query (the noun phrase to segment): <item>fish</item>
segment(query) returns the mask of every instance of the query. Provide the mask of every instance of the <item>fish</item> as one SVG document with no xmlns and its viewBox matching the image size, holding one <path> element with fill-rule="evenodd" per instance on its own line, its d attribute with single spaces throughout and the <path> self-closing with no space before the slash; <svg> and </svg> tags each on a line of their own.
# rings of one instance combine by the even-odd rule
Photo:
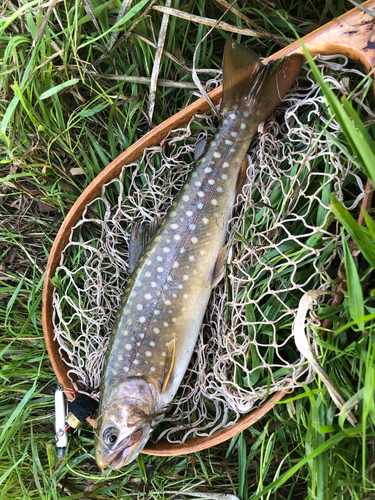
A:
<svg viewBox="0 0 375 500">
<path fill-rule="evenodd" d="M 116 317 L 106 353 L 100 387 L 100 401 L 95 436 L 95 457 L 99 467 L 117 469 L 133 461 L 145 446 L 153 430 L 161 420 L 176 394 L 190 361 L 213 287 L 224 277 L 229 249 L 226 244 L 227 226 L 237 197 L 247 180 L 247 167 L 246 154 L 259 125 L 269 117 L 299 74 L 304 58 L 297 54 L 264 65 L 253 51 L 229 38 L 225 45 L 223 59 L 223 94 L 220 109 L 220 123 L 216 132 L 194 165 L 181 191 L 177 196 L 164 219 L 132 227 L 129 248 L 129 275 Z"/>
</svg>

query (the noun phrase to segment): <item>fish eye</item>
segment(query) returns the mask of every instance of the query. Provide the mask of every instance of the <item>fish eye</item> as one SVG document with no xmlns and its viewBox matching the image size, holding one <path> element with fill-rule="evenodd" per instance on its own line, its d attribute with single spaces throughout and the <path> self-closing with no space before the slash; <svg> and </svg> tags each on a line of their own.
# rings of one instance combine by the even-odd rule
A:
<svg viewBox="0 0 375 500">
<path fill-rule="evenodd" d="M 108 428 L 104 430 L 102 435 L 103 437 L 103 439 L 106 445 L 112 445 L 116 442 L 118 437 L 116 429 L 113 427 L 108 427 Z"/>
</svg>

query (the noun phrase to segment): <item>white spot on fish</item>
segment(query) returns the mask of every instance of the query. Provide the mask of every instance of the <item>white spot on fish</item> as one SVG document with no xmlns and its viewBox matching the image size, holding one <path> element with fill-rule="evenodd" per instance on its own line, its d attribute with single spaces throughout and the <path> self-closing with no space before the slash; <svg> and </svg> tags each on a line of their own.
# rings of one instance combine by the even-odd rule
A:
<svg viewBox="0 0 375 500">
<path fill-rule="evenodd" d="M 145 354 L 147 357 L 151 357 L 152 355 L 153 354 L 149 351 L 146 351 Z"/>
<path fill-rule="evenodd" d="M 189 210 L 189 211 L 186 212 L 186 215 L 189 217 L 193 215 L 193 212 Z"/>
<path fill-rule="evenodd" d="M 183 278 L 186 282 L 189 278 L 189 276 L 188 275 L 184 275 Z"/>
<path fill-rule="evenodd" d="M 139 319 L 140 324 L 141 323 L 144 323 L 146 320 L 147 319 L 143 316 L 142 315 Z"/>
<path fill-rule="evenodd" d="M 222 174 L 221 177 L 223 180 L 227 179 L 228 175 L 226 174 Z"/>
<path fill-rule="evenodd" d="M 196 178 L 198 175 L 198 174 L 196 171 L 192 173 L 192 178 Z"/>
<path fill-rule="evenodd" d="M 150 300 L 152 298 L 151 294 L 147 293 L 148 294 L 144 294 L 146 295 L 144 296 L 146 300 Z"/>
<path fill-rule="evenodd" d="M 130 344 L 126 344 L 125 347 L 125 349 L 130 351 L 132 349 L 132 345 Z"/>
<path fill-rule="evenodd" d="M 175 223 L 173 223 L 172 225 L 171 223 L 171 228 L 174 229 L 174 230 L 179 228 L 179 225 Z"/>
<path fill-rule="evenodd" d="M 222 192 L 223 191 L 222 187 L 219 186 L 216 190 L 218 192 Z"/>
<path fill-rule="evenodd" d="M 153 368 L 152 366 L 150 369 L 150 372 L 154 372 L 155 370 L 154 366 Z"/>
<path fill-rule="evenodd" d="M 166 356 L 166 352 L 162 352 L 162 356 Z M 167 342 L 166 346 L 168 344 Z"/>
<path fill-rule="evenodd" d="M 129 367 L 125 366 L 123 367 L 124 371 L 128 372 L 129 371 Z"/>
<path fill-rule="evenodd" d="M 154 313 L 155 315 L 159 315 L 160 313 L 160 311 L 159 310 L 155 310 Z"/>
<path fill-rule="evenodd" d="M 183 289 L 183 285 L 181 284 L 179 284 L 178 287 L 179 289 Z"/>
<path fill-rule="evenodd" d="M 157 334 L 160 333 L 159 327 L 158 329 L 156 326 L 153 330 L 153 332 Z M 150 344 L 151 346 L 151 343 Z"/>
<path fill-rule="evenodd" d="M 138 365 L 139 364 L 139 360 L 137 359 L 135 359 L 134 362 L 134 364 Z"/>
<path fill-rule="evenodd" d="M 151 287 L 155 288 L 157 286 L 156 282 L 151 282 Z"/>
<path fill-rule="evenodd" d="M 164 253 L 169 253 L 170 252 L 170 248 L 168 247 L 164 247 L 163 249 Z"/>
<path fill-rule="evenodd" d="M 168 276 L 167 279 L 167 281 L 172 281 L 172 277 L 170 276 Z"/>
<path fill-rule="evenodd" d="M 119 360 L 117 361 L 122 361 L 123 360 L 123 356 L 122 355 L 118 355 L 117 359 Z"/>
<path fill-rule="evenodd" d="M 191 240 L 193 244 L 194 242 L 194 244 L 198 242 L 198 238 L 196 237 L 192 237 Z"/>
<path fill-rule="evenodd" d="M 210 167 L 206 167 L 205 170 L 206 173 L 211 173 L 212 172 L 212 168 Z"/>
<path fill-rule="evenodd" d="M 234 153 L 236 151 L 234 150 L 236 149 L 232 148 L 231 147 L 230 152 Z"/>
<path fill-rule="evenodd" d="M 242 130 L 246 128 L 246 127 L 245 123 L 242 123 L 240 127 Z"/>
<path fill-rule="evenodd" d="M 188 294 L 185 293 L 183 296 L 184 299 L 187 299 L 188 298 Z"/>
<path fill-rule="evenodd" d="M 170 215 L 172 218 L 176 216 L 176 211 L 172 211 Z"/>
<path fill-rule="evenodd" d="M 178 320 L 177 319 L 173 317 L 172 320 L 173 324 L 174 323 Z"/>
<path fill-rule="evenodd" d="M 203 204 L 202 203 L 198 203 L 200 204 L 197 204 L 198 209 L 202 209 L 203 208 Z"/>
<path fill-rule="evenodd" d="M 151 273 L 147 271 L 145 274 L 145 277 L 151 277 Z"/>
<path fill-rule="evenodd" d="M 187 195 L 185 195 L 181 198 L 185 201 L 189 201 L 189 196 Z"/>
<path fill-rule="evenodd" d="M 183 246 L 180 250 L 181 255 L 182 254 L 185 253 L 185 249 Z"/>
<path fill-rule="evenodd" d="M 198 194 L 199 197 L 203 197 L 204 196 L 204 192 L 203 191 L 199 191 Z"/>
<path fill-rule="evenodd" d="M 156 346 L 155 345 L 155 342 L 151 341 L 150 343 L 149 341 L 149 345 L 152 347 Z"/>
<path fill-rule="evenodd" d="M 244 111 L 243 113 L 243 117 L 248 118 L 249 116 L 250 115 L 248 111 Z"/>
<path fill-rule="evenodd" d="M 206 158 L 204 157 L 202 158 L 201 159 L 202 164 L 204 162 L 206 162 Z"/>
<path fill-rule="evenodd" d="M 163 258 L 160 256 L 158 256 L 157 259 L 159 262 L 163 261 Z"/>
<path fill-rule="evenodd" d="M 200 187 L 201 186 L 201 182 L 200 181 L 196 181 L 195 184 L 195 186 Z"/>
<path fill-rule="evenodd" d="M 228 124 L 228 120 L 226 119 L 224 119 L 223 124 L 226 124 L 224 125 Z"/>
<path fill-rule="evenodd" d="M 163 272 L 163 268 L 162 267 L 158 267 L 157 270 L 159 273 Z"/>
<path fill-rule="evenodd" d="M 189 226 L 190 230 L 194 231 L 196 229 L 196 225 L 194 224 L 190 224 Z"/>
<path fill-rule="evenodd" d="M 180 263 L 176 262 L 173 264 L 173 268 L 177 269 L 179 266 L 179 264 Z"/>
<path fill-rule="evenodd" d="M 232 131 L 231 134 L 232 137 L 236 137 L 238 135 L 237 132 Z"/>
<path fill-rule="evenodd" d="M 175 240 L 178 241 L 181 239 L 180 235 L 176 234 L 174 237 Z"/>
<path fill-rule="evenodd" d="M 230 115 L 230 118 L 234 120 L 236 117 L 236 116 L 234 113 Z"/>
<path fill-rule="evenodd" d="M 203 218 L 202 220 L 204 224 L 207 224 L 209 222 L 207 218 Z"/>
<path fill-rule="evenodd" d="M 217 200 L 216 199 L 212 199 L 211 202 L 212 205 L 217 205 Z"/>
<path fill-rule="evenodd" d="M 169 326 L 168 322 L 164 322 L 163 324 L 166 328 L 167 327 Z"/>
<path fill-rule="evenodd" d="M 218 152 L 214 152 L 213 156 L 216 158 L 220 158 L 221 156 L 222 155 Z"/>
<path fill-rule="evenodd" d="M 171 301 L 169 300 L 165 300 L 164 303 L 166 305 L 171 305 Z"/>
<path fill-rule="evenodd" d="M 210 179 L 209 181 L 208 179 L 208 184 L 212 185 L 216 182 L 215 181 L 214 179 Z"/>
<path fill-rule="evenodd" d="M 227 162 L 224 162 L 223 164 L 223 168 L 227 168 L 231 165 Z"/>
<path fill-rule="evenodd" d="M 194 259 L 196 258 L 192 255 L 193 256 L 189 256 L 189 260 L 192 261 L 196 260 Z"/>
<path fill-rule="evenodd" d="M 147 266 L 151 266 L 152 265 L 152 261 L 149 259 L 145 261 L 147 262 L 145 263 Z"/>
<path fill-rule="evenodd" d="M 142 310 L 143 309 L 143 305 L 141 304 L 137 304 L 137 310 Z"/>
</svg>

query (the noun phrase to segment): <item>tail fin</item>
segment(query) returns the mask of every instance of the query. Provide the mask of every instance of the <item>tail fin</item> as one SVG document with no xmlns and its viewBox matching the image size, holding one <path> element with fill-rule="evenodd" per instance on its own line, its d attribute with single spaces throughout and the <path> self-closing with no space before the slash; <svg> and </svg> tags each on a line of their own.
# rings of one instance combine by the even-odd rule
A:
<svg viewBox="0 0 375 500">
<path fill-rule="evenodd" d="M 252 50 L 237 43 L 230 37 L 225 45 L 223 63 L 223 95 L 221 107 L 221 113 L 225 113 L 236 109 L 247 110 L 251 115 L 255 115 L 260 122 L 265 121 L 271 114 L 277 105 L 282 99 L 299 74 L 304 58 L 299 54 L 295 54 L 264 65 Z"/>
</svg>

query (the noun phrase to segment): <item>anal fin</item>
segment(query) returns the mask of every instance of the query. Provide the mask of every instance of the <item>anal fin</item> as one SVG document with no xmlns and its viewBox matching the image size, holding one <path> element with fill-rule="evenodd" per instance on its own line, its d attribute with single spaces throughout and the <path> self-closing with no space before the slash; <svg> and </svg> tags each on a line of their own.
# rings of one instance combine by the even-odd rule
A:
<svg viewBox="0 0 375 500">
<path fill-rule="evenodd" d="M 228 253 L 228 244 L 227 244 L 220 249 L 214 268 L 212 275 L 211 284 L 212 288 L 216 286 L 225 276 L 225 267 L 227 263 L 231 261 L 231 247 Z"/>
<path fill-rule="evenodd" d="M 163 381 L 161 391 L 162 395 L 164 393 L 168 385 L 169 380 L 175 365 L 175 357 L 176 345 L 175 338 L 174 338 L 167 344 L 166 359 L 164 373 Z"/>
<path fill-rule="evenodd" d="M 252 161 L 251 156 L 247 154 L 243 159 L 241 164 L 236 186 L 236 199 L 238 195 L 242 193 L 242 190 L 244 186 L 248 183 L 250 175 L 251 176 L 252 175 L 250 170 L 248 170 L 251 165 L 252 165 Z"/>
</svg>

